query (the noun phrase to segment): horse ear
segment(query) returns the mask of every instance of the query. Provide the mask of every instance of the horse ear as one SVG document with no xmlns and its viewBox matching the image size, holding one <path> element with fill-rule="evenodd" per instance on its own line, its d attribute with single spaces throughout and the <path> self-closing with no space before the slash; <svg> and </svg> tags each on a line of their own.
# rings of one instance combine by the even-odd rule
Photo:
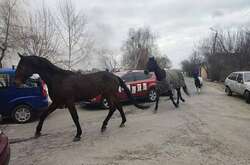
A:
<svg viewBox="0 0 250 165">
<path fill-rule="evenodd" d="M 24 57 L 21 53 L 17 52 L 19 53 L 17 53 L 21 59 Z"/>
</svg>

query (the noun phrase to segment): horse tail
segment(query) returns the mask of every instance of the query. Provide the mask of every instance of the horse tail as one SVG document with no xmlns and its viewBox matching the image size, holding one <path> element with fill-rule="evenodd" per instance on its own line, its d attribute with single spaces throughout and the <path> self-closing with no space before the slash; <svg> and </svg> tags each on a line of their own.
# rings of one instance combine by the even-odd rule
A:
<svg viewBox="0 0 250 165">
<path fill-rule="evenodd" d="M 183 90 L 187 96 L 190 96 L 190 94 L 187 87 L 185 82 L 184 75 L 180 72 L 179 71 L 180 80 L 181 78 Z"/>
<path fill-rule="evenodd" d="M 183 91 L 184 91 L 186 95 L 190 96 L 190 92 L 189 94 L 188 89 L 186 85 L 184 86 L 183 87 Z"/>
<path fill-rule="evenodd" d="M 150 107 L 151 106 L 139 105 L 135 99 L 132 95 L 130 91 L 127 86 L 121 78 L 117 76 L 119 81 L 120 86 L 122 87 L 130 100 L 134 105 L 135 106 L 140 109 L 146 109 Z"/>
</svg>

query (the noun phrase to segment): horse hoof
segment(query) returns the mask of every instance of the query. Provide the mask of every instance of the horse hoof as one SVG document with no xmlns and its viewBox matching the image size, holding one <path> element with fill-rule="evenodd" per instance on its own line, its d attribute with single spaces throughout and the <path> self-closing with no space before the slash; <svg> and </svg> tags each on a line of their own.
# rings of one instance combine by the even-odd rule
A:
<svg viewBox="0 0 250 165">
<path fill-rule="evenodd" d="M 41 135 L 41 133 L 40 132 L 36 132 L 34 136 L 35 138 L 39 138 Z"/>
<path fill-rule="evenodd" d="M 120 126 L 120 128 L 126 127 L 125 126 L 125 124 L 123 122 Z"/>
<path fill-rule="evenodd" d="M 81 137 L 74 137 L 73 142 L 77 142 L 80 141 Z"/>
<path fill-rule="evenodd" d="M 105 133 L 106 127 L 102 127 L 101 130 L 102 134 L 104 131 Z"/>
<path fill-rule="evenodd" d="M 182 101 L 183 102 L 185 102 L 184 98 Z"/>
<path fill-rule="evenodd" d="M 179 106 L 180 105 L 176 104 L 175 107 L 178 108 Z"/>
<path fill-rule="evenodd" d="M 157 110 L 154 110 L 153 113 L 156 114 L 157 112 Z"/>
</svg>

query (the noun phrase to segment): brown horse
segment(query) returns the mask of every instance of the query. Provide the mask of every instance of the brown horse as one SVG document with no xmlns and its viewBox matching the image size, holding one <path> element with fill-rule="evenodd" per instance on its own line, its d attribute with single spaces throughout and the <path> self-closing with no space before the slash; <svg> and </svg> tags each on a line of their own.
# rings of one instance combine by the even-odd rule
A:
<svg viewBox="0 0 250 165">
<path fill-rule="evenodd" d="M 77 133 L 73 141 L 79 141 L 81 137 L 82 132 L 78 117 L 77 111 L 74 103 L 80 101 L 93 98 L 98 95 L 102 94 L 101 95 L 108 100 L 109 106 L 109 112 L 106 118 L 103 122 L 101 129 L 102 133 L 106 128 L 109 120 L 116 109 L 118 109 L 122 117 L 122 121 L 119 127 L 123 127 L 126 119 L 122 106 L 117 96 L 117 92 L 120 85 L 122 87 L 129 98 L 135 106 L 141 109 L 148 108 L 149 106 L 138 105 L 136 101 L 132 96 L 131 93 L 122 79 L 115 75 L 111 73 L 104 71 L 88 74 L 84 74 L 72 72 L 73 71 L 64 70 L 52 64 L 51 62 L 44 58 L 35 56 L 24 56 L 20 54 L 19 55 L 21 59 L 18 64 L 16 71 L 15 83 L 19 85 L 25 82 L 31 75 L 35 73 L 39 74 L 41 78 L 45 81 L 48 87 L 50 97 L 52 101 L 50 105 L 47 110 L 43 111 L 40 117 L 40 120 L 36 128 L 35 137 L 40 137 L 43 124 L 46 117 L 51 113 L 61 106 L 65 106 L 68 108 L 77 129 Z"/>
</svg>

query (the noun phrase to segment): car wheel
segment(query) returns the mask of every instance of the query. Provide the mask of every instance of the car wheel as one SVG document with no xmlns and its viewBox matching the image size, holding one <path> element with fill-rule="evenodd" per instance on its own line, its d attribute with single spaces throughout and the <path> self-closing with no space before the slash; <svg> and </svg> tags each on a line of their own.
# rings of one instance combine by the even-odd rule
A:
<svg viewBox="0 0 250 165">
<path fill-rule="evenodd" d="M 106 98 L 103 98 L 101 104 L 101 105 L 104 109 L 108 109 L 109 107 L 109 106 L 108 102 Z"/>
<path fill-rule="evenodd" d="M 246 103 L 250 104 L 250 92 L 249 91 L 245 91 L 244 96 L 244 97 L 246 101 Z"/>
<path fill-rule="evenodd" d="M 31 120 L 32 116 L 31 108 L 29 106 L 25 105 L 20 105 L 16 107 L 15 107 L 12 113 L 12 118 L 15 122 L 20 123 L 25 123 Z"/>
<path fill-rule="evenodd" d="M 227 86 L 226 87 L 225 91 L 228 96 L 232 96 L 232 92 L 230 88 Z"/>
<path fill-rule="evenodd" d="M 152 102 L 156 101 L 157 95 L 156 90 L 154 89 L 150 89 L 150 91 L 148 93 L 148 99 L 151 103 Z"/>
</svg>

